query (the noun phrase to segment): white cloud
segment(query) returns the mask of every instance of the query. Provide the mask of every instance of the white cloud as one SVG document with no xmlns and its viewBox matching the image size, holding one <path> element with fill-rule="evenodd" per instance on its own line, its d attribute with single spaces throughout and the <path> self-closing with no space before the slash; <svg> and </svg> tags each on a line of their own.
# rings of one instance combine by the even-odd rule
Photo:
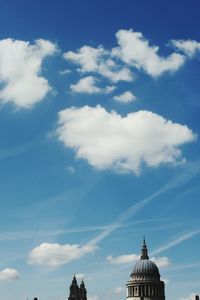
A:
<svg viewBox="0 0 200 300">
<path fill-rule="evenodd" d="M 169 285 L 170 281 L 169 279 L 163 278 L 161 276 L 161 280 L 164 281 L 165 285 Z"/>
<path fill-rule="evenodd" d="M 195 293 L 191 293 L 188 297 L 184 298 L 181 298 L 181 300 L 195 300 L 196 293 L 195 295 Z"/>
<path fill-rule="evenodd" d="M 82 273 L 77 273 L 79 274 L 75 274 L 76 278 L 76 279 L 81 280 L 84 278 L 84 274 Z"/>
<path fill-rule="evenodd" d="M 0 40 L 0 84 L 3 86 L 0 91 L 0 100 L 4 103 L 10 102 L 14 103 L 17 107 L 30 108 L 35 104 L 42 100 L 52 89 L 46 79 L 40 75 L 42 67 L 42 63 L 45 57 L 54 55 L 56 53 L 57 49 L 56 45 L 46 40 L 40 39 L 36 40 L 34 44 L 20 40 L 6 39 Z"/>
<path fill-rule="evenodd" d="M 8 268 L 5 269 L 1 271 L 0 272 L 0 282 L 8 282 L 18 280 L 20 277 L 20 275 L 18 271 L 14 269 Z"/>
<path fill-rule="evenodd" d="M 78 93 L 85 93 L 89 94 L 102 93 L 111 93 L 115 88 L 115 86 L 108 86 L 104 88 L 101 88 L 96 85 L 97 81 L 98 80 L 91 76 L 90 76 L 83 78 L 78 81 L 79 82 L 75 84 L 71 84 L 70 87 L 71 91 Z"/>
<path fill-rule="evenodd" d="M 172 40 L 171 43 L 176 49 L 181 51 L 188 56 L 191 57 L 200 52 L 200 42 L 198 42 L 194 40 Z"/>
<path fill-rule="evenodd" d="M 93 279 L 93 277 L 91 276 L 86 276 L 86 275 L 82 273 L 77 273 L 79 274 L 75 274 L 76 278 L 76 279 L 80 280 L 84 279 L 84 281 L 89 281 Z"/>
<path fill-rule="evenodd" d="M 116 287 L 114 291 L 116 295 L 117 294 L 120 294 L 125 293 L 125 288 L 120 286 L 118 287 Z"/>
<path fill-rule="evenodd" d="M 159 267 L 157 268 L 161 268 L 168 267 L 171 263 L 168 257 L 158 257 L 156 258 L 154 257 L 149 258 L 154 262 L 155 262 L 155 264 Z"/>
<path fill-rule="evenodd" d="M 113 99 L 118 102 L 126 104 L 131 102 L 135 100 L 136 100 L 136 98 L 133 94 L 132 92 L 128 91 L 124 92 L 123 94 L 114 96 Z"/>
<path fill-rule="evenodd" d="M 65 59 L 73 62 L 81 66 L 81 71 L 84 72 L 90 72 L 98 70 L 98 65 L 102 58 L 103 57 L 106 55 L 106 52 L 103 47 L 94 48 L 89 46 L 83 46 L 76 52 L 71 51 L 64 53 L 64 57 Z"/>
<path fill-rule="evenodd" d="M 154 77 L 162 75 L 165 72 L 172 72 L 177 70 L 184 64 L 185 60 L 185 56 L 178 53 L 173 53 L 166 57 L 159 56 L 158 52 L 160 47 L 156 46 L 151 46 L 148 40 L 146 40 L 141 32 L 135 32 L 131 30 L 119 30 L 116 34 L 117 39 L 119 46 L 112 50 L 114 56 L 116 56 L 123 60 L 126 63 L 140 70 L 144 71 L 148 74 Z"/>
<path fill-rule="evenodd" d="M 90 165 L 99 169 L 114 169 L 120 172 L 125 172 L 130 171 L 138 174 L 143 163 L 150 167 L 155 167 L 161 164 L 174 164 L 183 160 L 181 151 L 178 147 L 188 142 L 194 141 L 196 137 L 190 129 L 186 126 L 171 122 L 156 114 L 149 111 L 140 111 L 133 113 L 129 113 L 127 116 L 123 117 L 114 111 L 108 113 L 102 106 L 91 107 L 85 106 L 81 108 L 71 108 L 65 109 L 59 112 L 58 126 L 56 132 L 58 138 L 66 147 L 70 147 L 76 151 L 76 157 L 86 159 Z"/>
<path fill-rule="evenodd" d="M 111 264 L 118 265 L 123 264 L 136 263 L 139 259 L 140 261 L 140 255 L 134 254 L 130 254 L 126 255 L 122 255 L 114 257 L 111 255 L 106 258 L 107 262 Z M 170 261 L 169 258 L 165 257 L 160 257 L 156 258 L 154 257 L 149 258 L 160 268 L 169 266 L 170 265 Z"/>
<path fill-rule="evenodd" d="M 103 46 L 93 47 L 85 45 L 76 51 L 69 51 L 63 54 L 64 59 L 78 65 L 78 71 L 84 73 L 96 73 L 116 83 L 120 81 L 126 81 L 128 82 L 133 81 L 134 77 L 132 72 L 132 68 L 135 68 L 148 74 L 153 77 L 157 77 L 167 72 L 175 72 L 183 66 L 187 58 L 191 57 L 200 51 L 200 43 L 194 40 L 171 40 L 168 46 L 172 46 L 176 50 L 168 55 L 163 56 L 159 54 L 159 46 L 152 45 L 143 35 L 141 32 L 136 32 L 132 30 L 119 30 L 116 35 L 118 46 L 110 49 L 105 49 Z"/>
<path fill-rule="evenodd" d="M 122 255 L 114 257 L 111 255 L 106 258 L 107 262 L 111 264 L 117 265 L 130 263 L 134 263 L 140 259 L 140 256 L 135 254 L 130 254 L 128 255 Z"/>
<path fill-rule="evenodd" d="M 61 70 L 60 69 L 59 74 L 62 75 L 70 74 L 72 71 L 68 69 L 63 69 L 65 70 Z"/>
<path fill-rule="evenodd" d="M 105 50 L 102 46 L 95 48 L 88 46 L 83 46 L 76 52 L 70 51 L 65 53 L 64 56 L 65 59 L 72 62 L 76 64 L 81 68 L 78 70 L 84 73 L 93 72 L 98 74 L 109 79 L 114 82 L 123 81 L 132 81 L 133 77 L 129 68 L 122 66 L 118 64 L 112 59 L 111 60 L 111 55 L 109 51 Z"/>
<path fill-rule="evenodd" d="M 44 265 L 52 267 L 57 267 L 78 259 L 86 255 L 86 254 L 93 253 L 97 248 L 97 246 L 93 245 L 86 245 L 82 246 L 75 244 L 65 244 L 63 245 L 55 243 L 42 243 L 37 247 L 35 248 L 30 252 L 28 262 L 33 265 Z"/>
</svg>

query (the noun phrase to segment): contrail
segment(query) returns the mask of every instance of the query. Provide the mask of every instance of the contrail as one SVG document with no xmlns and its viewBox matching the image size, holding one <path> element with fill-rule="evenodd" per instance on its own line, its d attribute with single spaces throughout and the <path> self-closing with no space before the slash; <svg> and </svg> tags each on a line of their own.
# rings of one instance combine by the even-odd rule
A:
<svg viewBox="0 0 200 300">
<path fill-rule="evenodd" d="M 200 161 L 195 161 L 197 162 L 190 163 L 186 163 L 186 164 L 181 166 L 182 170 L 170 181 L 157 191 L 150 196 L 135 204 L 131 206 L 120 214 L 116 220 L 116 221 L 111 224 L 111 225 L 95 238 L 91 240 L 88 244 L 96 245 L 97 244 L 104 239 L 114 232 L 114 231 L 122 226 L 124 222 L 134 216 L 148 204 L 159 196 L 170 190 L 180 187 L 186 184 L 187 183 L 199 173 L 200 173 Z"/>
<path fill-rule="evenodd" d="M 159 254 L 160 253 L 177 245 L 184 241 L 185 241 L 191 238 L 196 235 L 200 234 L 200 229 L 196 230 L 194 230 L 188 233 L 184 234 L 175 240 L 170 242 L 167 244 L 160 247 L 151 253 L 151 255 Z"/>
</svg>

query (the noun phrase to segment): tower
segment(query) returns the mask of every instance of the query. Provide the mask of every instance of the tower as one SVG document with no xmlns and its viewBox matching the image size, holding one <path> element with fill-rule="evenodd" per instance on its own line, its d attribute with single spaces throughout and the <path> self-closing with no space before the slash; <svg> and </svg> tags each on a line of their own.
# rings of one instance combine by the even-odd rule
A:
<svg viewBox="0 0 200 300">
<path fill-rule="evenodd" d="M 70 293 L 68 299 L 69 300 L 79 300 L 79 287 L 77 283 L 77 281 L 75 275 L 74 276 L 72 280 L 72 282 L 70 286 Z"/>
<path fill-rule="evenodd" d="M 80 296 L 80 300 L 87 300 L 87 291 L 85 287 L 85 285 L 83 279 L 82 280 L 82 281 L 80 285 L 79 292 Z"/>
<path fill-rule="evenodd" d="M 148 255 L 148 251 L 145 240 L 144 238 L 141 250 L 141 256 L 139 261 L 135 265 L 133 271 L 130 276 L 130 278 L 127 284 L 127 300 L 165 300 L 165 295 L 164 282 L 160 280 L 160 274 L 158 268 L 155 263 L 150 260 Z"/>
<path fill-rule="evenodd" d="M 75 276 L 74 274 L 70 288 L 70 293 L 68 299 L 69 300 L 87 300 L 87 291 L 85 287 L 85 285 L 83 280 L 83 278 L 81 283 L 79 288 L 79 284 L 78 286 L 77 281 Z"/>
</svg>

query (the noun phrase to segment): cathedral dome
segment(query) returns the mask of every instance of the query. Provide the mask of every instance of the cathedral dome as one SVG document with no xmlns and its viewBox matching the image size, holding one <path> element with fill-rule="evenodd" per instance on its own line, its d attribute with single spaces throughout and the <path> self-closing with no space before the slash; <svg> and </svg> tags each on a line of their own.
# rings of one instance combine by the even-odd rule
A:
<svg viewBox="0 0 200 300">
<path fill-rule="evenodd" d="M 142 278 L 143 280 L 147 279 L 160 279 L 160 274 L 157 266 L 153 261 L 149 260 L 147 247 L 145 241 L 144 239 L 141 251 L 141 257 L 139 261 L 135 264 L 131 277 L 138 278 Z"/>
<path fill-rule="evenodd" d="M 148 259 L 142 259 L 136 263 L 133 270 L 132 275 L 154 275 L 154 277 L 160 277 L 159 271 L 158 268 L 155 263 Z"/>
<path fill-rule="evenodd" d="M 153 300 L 165 300 L 165 287 L 164 283 L 160 278 L 160 274 L 157 266 L 154 262 L 149 259 L 147 245 L 144 238 L 143 243 L 141 250 L 141 256 L 139 261 L 137 261 L 130 276 L 130 278 L 127 284 L 127 300 L 140 300 L 144 299 Z"/>
</svg>

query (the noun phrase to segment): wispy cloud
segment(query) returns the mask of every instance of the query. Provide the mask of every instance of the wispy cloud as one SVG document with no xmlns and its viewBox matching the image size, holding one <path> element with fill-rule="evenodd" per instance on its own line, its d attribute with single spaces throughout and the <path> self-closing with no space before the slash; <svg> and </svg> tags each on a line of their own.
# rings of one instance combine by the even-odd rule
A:
<svg viewBox="0 0 200 300">
<path fill-rule="evenodd" d="M 35 146 L 35 142 L 33 141 L 29 142 L 28 143 L 17 146 L 7 149 L 1 149 L 0 152 L 0 159 L 5 159 L 19 155 L 20 155 L 30 150 Z M 37 143 L 39 143 L 42 141 L 37 141 Z"/>
<path fill-rule="evenodd" d="M 53 267 L 57 267 L 86 255 L 86 254 L 95 252 L 98 248 L 98 243 L 113 233 L 117 229 L 123 226 L 126 221 L 135 215 L 141 210 L 148 204 L 162 194 L 172 189 L 180 187 L 188 182 L 196 175 L 200 172 L 199 168 L 197 168 L 198 163 L 192 164 L 186 164 L 181 170 L 176 177 L 165 185 L 159 190 L 150 196 L 139 202 L 131 206 L 126 210 L 120 214 L 116 221 L 109 226 L 104 227 L 103 231 L 93 239 L 84 245 L 68 244 L 63 245 L 59 244 L 45 243 L 41 244 L 33 249 L 32 250 L 29 255 L 29 263 L 37 265 L 45 265 Z M 150 254 L 155 254 L 154 255 L 173 247 L 182 242 L 200 233 L 200 230 L 195 230 L 181 236 L 177 239 L 159 248 Z M 128 259 L 128 261 L 132 260 L 136 256 L 123 256 L 118 259 L 114 258 L 111 256 L 109 261 L 114 261 L 118 263 Z M 162 264 L 170 263 L 166 258 L 162 259 Z"/>
<path fill-rule="evenodd" d="M 184 298 L 181 298 L 181 300 L 194 300 L 195 298 L 196 293 L 195 295 L 195 293 L 191 293 L 188 297 Z"/>
<path fill-rule="evenodd" d="M 200 262 L 195 262 L 197 263 L 185 264 L 179 265 L 175 265 L 170 268 L 170 271 L 177 271 L 191 269 L 195 268 L 199 268 L 200 266 Z"/>
<path fill-rule="evenodd" d="M 155 250 L 151 253 L 153 255 L 158 254 L 175 246 L 195 236 L 199 234 L 200 234 L 200 229 L 196 229 L 198 230 L 194 230 L 184 234 L 175 239 L 176 240 L 171 241 L 168 243 L 162 246 Z"/>
<path fill-rule="evenodd" d="M 64 229 L 50 230 L 52 231 L 42 230 L 38 231 L 38 230 L 17 231 L 8 231 L 0 232 L 0 241 L 13 241 L 29 239 L 37 238 L 41 238 L 45 237 L 46 238 L 51 237 L 55 237 L 61 235 L 77 233 L 100 231 L 105 230 L 109 228 L 109 226 L 79 226 L 81 227 L 68 228 Z"/>
<path fill-rule="evenodd" d="M 61 70 L 60 69 L 59 74 L 62 75 L 70 74 L 72 71 L 68 69 L 63 69 L 65 70 Z"/>
<path fill-rule="evenodd" d="M 180 170 L 176 176 L 172 180 L 167 183 L 160 189 L 148 197 L 137 203 L 131 206 L 120 214 L 116 220 L 106 229 L 96 237 L 89 242 L 92 244 L 96 244 L 103 240 L 111 234 L 117 229 L 121 227 L 124 223 L 126 221 L 134 216 L 152 201 L 159 197 L 161 195 L 173 189 L 178 188 L 186 184 L 196 176 L 200 171 L 200 160 L 192 163 L 187 163 L 181 166 L 180 165 Z M 177 240 L 171 243 L 171 247 L 176 245 L 180 242 L 189 238 L 199 233 L 199 230 L 195 230 L 179 238 L 179 242 Z M 169 243 L 168 245 L 162 247 L 169 247 Z"/>
</svg>

